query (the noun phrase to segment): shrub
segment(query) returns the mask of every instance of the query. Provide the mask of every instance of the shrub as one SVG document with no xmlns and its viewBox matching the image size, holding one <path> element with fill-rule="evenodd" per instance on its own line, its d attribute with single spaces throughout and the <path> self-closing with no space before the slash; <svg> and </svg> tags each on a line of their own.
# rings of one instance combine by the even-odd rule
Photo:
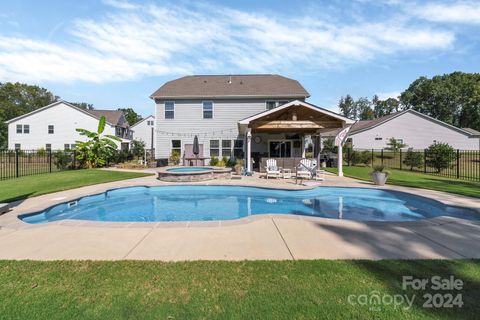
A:
<svg viewBox="0 0 480 320">
<path fill-rule="evenodd" d="M 338 148 L 335 146 L 335 142 L 334 138 L 328 138 L 323 141 L 323 147 L 321 151 L 321 153 L 325 154 L 328 153 L 337 153 Z"/>
<path fill-rule="evenodd" d="M 211 156 L 211 158 L 209 162 L 209 165 L 212 166 L 217 166 L 219 161 L 220 160 L 216 157 L 215 156 Z"/>
<path fill-rule="evenodd" d="M 56 151 L 53 155 L 53 160 L 54 164 L 58 169 L 62 170 L 66 169 L 71 166 L 72 162 L 72 154 L 68 152 L 62 151 Z"/>
<path fill-rule="evenodd" d="M 428 166 L 433 167 L 439 174 L 443 169 L 452 168 L 452 163 L 455 159 L 455 149 L 446 143 L 435 143 L 430 145 L 426 151 L 426 157 L 425 161 Z"/>
<path fill-rule="evenodd" d="M 145 169 L 145 165 L 142 164 L 137 161 L 132 161 L 134 162 L 126 162 L 120 163 L 116 165 L 117 168 L 128 169 Z"/>
<path fill-rule="evenodd" d="M 180 152 L 176 151 L 177 150 L 172 150 L 171 154 L 169 158 L 169 160 L 172 164 L 177 165 L 180 163 Z"/>
<path fill-rule="evenodd" d="M 236 165 L 236 161 L 234 157 L 230 157 L 226 163 L 226 166 L 229 167 L 234 167 Z"/>
<path fill-rule="evenodd" d="M 421 167 L 423 164 L 423 157 L 422 153 L 413 151 L 413 149 L 409 148 L 406 153 L 403 162 L 406 166 L 410 167 L 410 171 L 413 171 L 413 168 L 417 167 Z"/>
<path fill-rule="evenodd" d="M 145 144 L 143 141 L 137 140 L 132 140 L 131 145 L 131 152 L 133 156 L 138 157 L 143 157 L 145 152 Z"/>
<path fill-rule="evenodd" d="M 46 150 L 43 148 L 41 148 L 37 150 L 36 155 L 40 157 L 45 157 L 47 154 Z"/>
</svg>

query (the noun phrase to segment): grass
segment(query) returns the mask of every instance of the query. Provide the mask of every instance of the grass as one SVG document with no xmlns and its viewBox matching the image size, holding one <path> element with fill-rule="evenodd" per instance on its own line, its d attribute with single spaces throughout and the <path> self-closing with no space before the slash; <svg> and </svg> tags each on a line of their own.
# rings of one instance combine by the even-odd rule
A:
<svg viewBox="0 0 480 320">
<path fill-rule="evenodd" d="M 123 261 L 113 262 L 67 261 L 40 262 L 28 261 L 0 261 L 0 313 L 4 319 L 216 319 L 373 319 L 460 319 L 475 318 L 480 313 L 480 260 L 436 261 L 333 261 L 317 260 L 313 261 L 190 262 L 168 263 L 148 261 Z M 434 291 L 415 291 L 402 289 L 402 279 L 404 275 L 429 279 L 435 275 L 446 278 L 452 275 L 465 283 L 461 291 L 443 291 L 439 293 L 462 294 L 464 306 L 460 308 L 423 308 L 423 294 Z M 353 305 L 348 302 L 348 295 L 370 295 L 375 289 L 382 296 L 399 294 L 416 295 L 412 308 L 404 309 L 406 303 L 396 308 L 391 304 L 375 305 Z"/>
<path fill-rule="evenodd" d="M 387 182 L 388 184 L 429 189 L 453 193 L 468 196 L 480 198 L 480 182 L 465 181 L 436 176 L 408 171 L 392 170 L 388 169 L 391 173 Z M 344 174 L 345 176 L 362 180 L 372 181 L 370 176 L 371 168 L 369 167 L 344 167 Z M 327 171 L 333 172 L 337 172 L 337 168 L 327 168 Z"/>
<path fill-rule="evenodd" d="M 23 199 L 34 196 L 91 185 L 96 184 L 141 177 L 151 175 L 148 173 L 124 172 L 100 170 L 91 169 L 90 170 L 75 170 L 35 175 L 0 181 L 0 202 L 9 202 Z"/>
</svg>

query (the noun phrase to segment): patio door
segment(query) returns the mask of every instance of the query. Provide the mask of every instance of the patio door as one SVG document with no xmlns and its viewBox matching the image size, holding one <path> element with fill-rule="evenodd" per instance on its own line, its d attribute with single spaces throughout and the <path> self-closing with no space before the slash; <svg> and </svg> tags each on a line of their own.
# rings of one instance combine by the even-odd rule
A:
<svg viewBox="0 0 480 320">
<path fill-rule="evenodd" d="M 282 140 L 278 141 L 269 141 L 269 157 L 276 158 L 274 157 L 283 158 L 290 158 L 292 154 L 292 141 L 286 140 Z"/>
</svg>

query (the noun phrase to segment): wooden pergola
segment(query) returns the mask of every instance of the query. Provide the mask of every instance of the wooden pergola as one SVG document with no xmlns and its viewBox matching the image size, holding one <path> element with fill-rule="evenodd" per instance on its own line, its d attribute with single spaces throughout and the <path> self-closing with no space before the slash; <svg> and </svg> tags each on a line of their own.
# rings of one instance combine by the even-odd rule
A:
<svg viewBox="0 0 480 320">
<path fill-rule="evenodd" d="M 281 133 L 294 133 L 302 135 L 302 149 L 305 150 L 305 135 L 311 135 L 320 137 L 322 132 L 331 132 L 332 130 L 341 129 L 354 123 L 354 121 L 329 110 L 318 107 L 303 101 L 295 100 L 278 107 L 239 121 L 239 129 L 247 138 L 246 158 L 247 160 L 247 171 L 251 173 L 251 135 L 255 133 L 270 133 L 274 134 Z M 339 149 L 339 159 L 341 159 L 341 146 Z M 304 156 L 304 150 L 302 155 Z"/>
</svg>

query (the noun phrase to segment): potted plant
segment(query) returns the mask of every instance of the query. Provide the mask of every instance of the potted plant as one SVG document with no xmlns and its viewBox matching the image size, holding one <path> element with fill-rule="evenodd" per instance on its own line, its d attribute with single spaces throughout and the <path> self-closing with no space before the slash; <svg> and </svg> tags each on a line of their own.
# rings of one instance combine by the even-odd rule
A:
<svg viewBox="0 0 480 320">
<path fill-rule="evenodd" d="M 241 159 L 237 159 L 234 167 L 235 171 L 237 175 L 241 175 L 242 173 L 242 172 L 244 165 L 244 161 Z"/>
<path fill-rule="evenodd" d="M 389 172 L 384 170 L 384 166 L 382 165 L 375 165 L 374 167 L 373 165 L 373 170 L 371 174 L 373 181 L 375 185 L 383 186 L 386 182 L 390 173 Z"/>
</svg>

